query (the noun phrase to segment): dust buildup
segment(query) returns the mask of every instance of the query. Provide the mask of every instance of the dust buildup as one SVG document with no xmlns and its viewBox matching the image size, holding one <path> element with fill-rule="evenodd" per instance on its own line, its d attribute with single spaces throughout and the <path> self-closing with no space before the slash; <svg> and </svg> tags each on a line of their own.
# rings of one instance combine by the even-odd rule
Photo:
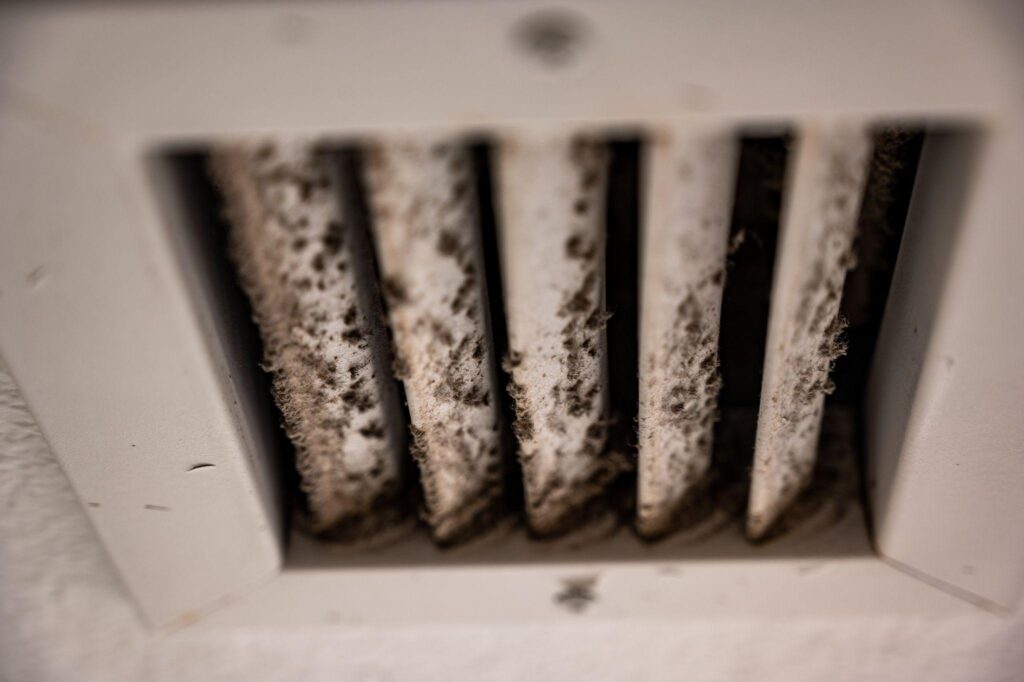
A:
<svg viewBox="0 0 1024 682">
<path fill-rule="evenodd" d="M 848 323 L 843 335 L 847 339 L 848 353 L 834 365 L 832 376 L 837 388 L 827 401 L 837 403 L 853 403 L 861 400 L 874 352 L 906 219 L 924 135 L 921 130 L 885 127 L 875 132 L 873 153 L 859 216 L 855 245 L 857 260 L 856 266 L 848 275 L 842 294 L 841 315 Z"/>
<path fill-rule="evenodd" d="M 630 465 L 621 453 L 606 450 L 608 425 L 605 329 L 608 318 L 604 305 L 604 195 L 608 158 L 606 145 L 580 137 L 569 140 L 507 140 L 502 150 L 501 165 L 503 183 L 505 262 L 510 265 L 507 282 L 513 294 L 508 298 L 510 353 L 504 366 L 512 378 L 507 386 L 514 403 L 515 429 L 523 471 L 528 523 L 534 535 L 549 536 L 570 530 L 586 518 L 611 481 Z M 538 273 L 518 269 L 525 263 L 533 263 Z"/>
<path fill-rule="evenodd" d="M 802 240 L 800 250 L 789 249 L 790 261 L 779 266 L 787 269 L 782 276 L 791 277 L 796 285 L 784 291 L 778 311 L 773 307 L 773 328 L 769 336 L 769 352 L 776 353 L 774 371 L 765 375 L 771 389 L 765 394 L 768 404 L 762 404 L 758 430 L 757 455 L 748 524 L 750 536 L 760 537 L 811 479 L 825 396 L 834 390 L 829 376 L 834 361 L 846 351 L 841 335 L 845 324 L 839 309 L 846 273 L 855 263 L 853 246 L 870 145 L 865 132 L 818 141 L 823 147 L 816 171 L 813 215 L 803 217 L 807 225 L 787 225 L 795 234 L 784 238 Z M 791 259 L 797 253 L 803 262 Z"/>
<path fill-rule="evenodd" d="M 795 495 L 792 501 L 764 534 L 755 539 L 761 544 L 794 534 L 808 535 L 837 524 L 843 520 L 857 501 L 858 481 L 856 445 L 857 423 L 855 407 L 835 405 L 826 407 L 823 412 L 816 457 L 808 484 Z"/>
<path fill-rule="evenodd" d="M 554 595 L 554 602 L 573 613 L 581 613 L 597 600 L 596 588 L 597 576 L 587 576 L 563 580 L 561 589 Z"/>
<path fill-rule="evenodd" d="M 677 446 L 681 451 L 699 454 L 699 457 L 673 457 L 666 452 L 667 466 L 658 472 L 681 489 L 694 490 L 700 485 L 707 470 L 706 460 L 710 458 L 711 439 L 717 415 L 717 399 L 721 382 L 718 370 L 717 346 L 718 336 L 718 319 L 708 319 L 694 295 L 690 294 L 679 303 L 676 319 L 664 349 L 664 357 L 673 361 L 674 373 L 657 406 L 658 421 L 668 422 L 665 427 L 678 431 L 682 440 Z M 638 520 L 640 532 L 649 535 L 666 533 L 673 524 L 675 511 L 640 506 Z M 709 286 L 710 278 L 697 286 Z M 686 505 L 682 497 L 678 503 L 679 508 Z"/>
<path fill-rule="evenodd" d="M 652 145 L 650 204 L 644 259 L 645 285 L 641 334 L 641 403 L 639 413 L 640 477 L 637 528 L 646 538 L 669 534 L 688 514 L 708 475 L 721 378 L 718 369 L 718 348 L 721 303 L 729 238 L 729 221 L 735 177 L 738 146 L 731 130 L 668 132 Z"/>
<path fill-rule="evenodd" d="M 264 345 L 264 369 L 272 375 L 273 396 L 283 416 L 285 431 L 296 447 L 296 466 L 309 517 L 304 521 L 312 532 L 343 538 L 361 537 L 392 522 L 401 509 L 396 501 L 403 484 L 397 441 L 384 425 L 396 405 L 386 377 L 377 376 L 373 356 L 382 340 L 373 319 L 378 313 L 362 304 L 356 292 L 364 284 L 352 275 L 350 233 L 326 160 L 307 143 L 232 143 L 215 148 L 210 158 L 211 173 L 223 194 L 230 226 L 230 252 L 251 303 Z"/>
<path fill-rule="evenodd" d="M 394 341 L 396 374 L 403 381 L 409 407 L 415 456 L 421 471 L 425 506 L 423 515 L 438 543 L 451 544 L 468 538 L 492 524 L 502 505 L 504 476 L 488 316 L 473 169 L 468 149 L 455 142 L 415 139 L 374 144 L 365 155 L 371 211 Z"/>
</svg>

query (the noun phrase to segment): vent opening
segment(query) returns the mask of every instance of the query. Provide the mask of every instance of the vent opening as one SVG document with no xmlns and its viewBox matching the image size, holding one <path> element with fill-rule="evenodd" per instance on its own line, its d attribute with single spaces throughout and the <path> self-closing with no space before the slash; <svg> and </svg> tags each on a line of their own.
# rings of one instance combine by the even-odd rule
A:
<svg viewBox="0 0 1024 682">
<path fill-rule="evenodd" d="M 668 524 L 639 536 L 672 546 L 742 529 L 762 441 L 767 357 L 781 363 L 771 342 L 772 317 L 787 314 L 777 301 L 783 238 L 792 240 L 800 221 L 814 224 L 813 175 L 807 143 L 796 129 L 783 135 L 714 133 L 736 156 L 718 173 L 729 180 L 692 185 L 681 214 L 651 211 L 658 175 L 657 135 L 630 138 L 515 136 L 382 139 L 340 147 L 310 143 L 231 142 L 167 155 L 201 241 L 189 252 L 206 254 L 203 283 L 235 339 L 225 352 L 249 367 L 246 393 L 258 399 L 291 470 L 283 479 L 294 494 L 297 526 L 322 540 L 357 547 L 427 533 L 442 547 L 509 533 L 590 543 L 636 525 L 644 439 L 638 433 L 644 372 L 665 371 L 646 365 L 642 334 L 656 314 L 645 290 L 690 263 L 652 267 L 652 234 L 672 249 L 671 230 L 704 224 L 688 208 L 699 200 L 722 216 L 720 276 L 709 270 L 713 303 L 697 329 L 683 326 L 664 361 L 667 368 L 700 337 L 712 352 L 698 357 L 712 402 L 699 417 L 709 436 L 691 440 L 707 450 L 707 468 L 672 506 Z M 900 240 L 923 136 L 919 126 L 872 131 L 855 198 L 851 256 L 840 254 L 835 308 L 849 325 L 840 335 L 847 353 L 826 359 L 824 381 L 812 380 L 818 412 L 809 472 L 770 523 L 750 534 L 760 542 L 816 531 L 839 521 L 858 500 L 860 404 Z M 692 414 L 692 395 L 661 403 L 669 414 Z M 687 290 L 669 288 L 667 296 L 683 307 Z M 834 339 L 825 318 L 807 327 Z M 352 434 L 359 447 L 349 447 L 330 430 Z M 687 183 L 692 177 L 684 164 L 671 167 Z M 782 265 L 800 273 L 820 265 Z M 691 147 L 673 150 L 685 161 Z"/>
<path fill-rule="evenodd" d="M 609 379 L 609 419 L 608 448 L 621 453 L 632 464 L 637 458 L 637 442 L 639 351 L 639 295 L 640 273 L 642 142 L 638 137 L 610 139 L 609 176 L 606 203 L 607 228 L 606 263 L 606 305 L 608 313 L 607 332 Z M 629 524 L 635 511 L 637 478 L 631 467 L 609 485 L 608 499 L 618 518 Z"/>
<path fill-rule="evenodd" d="M 776 249 L 788 158 L 792 135 L 751 135 L 741 137 L 734 200 L 730 224 L 725 284 L 723 289 L 719 351 L 721 386 L 719 397 L 719 418 L 715 428 L 712 462 L 711 494 L 704 497 L 703 515 L 694 515 L 699 519 L 718 508 L 727 518 L 738 519 L 745 513 L 750 480 L 751 457 L 754 450 L 758 407 L 760 399 Z"/>
<path fill-rule="evenodd" d="M 516 449 L 513 425 L 515 418 L 515 408 L 511 393 L 501 388 L 509 386 L 510 380 L 506 359 L 509 355 L 509 347 L 499 249 L 499 228 L 492 169 L 494 150 L 493 140 L 480 140 L 470 143 L 479 209 L 480 228 L 487 296 L 489 301 L 489 326 L 493 349 L 492 374 L 499 389 L 496 393 L 498 398 L 501 449 L 507 473 L 505 481 L 506 516 L 522 523 L 525 503 L 522 469 L 515 455 Z"/>
</svg>

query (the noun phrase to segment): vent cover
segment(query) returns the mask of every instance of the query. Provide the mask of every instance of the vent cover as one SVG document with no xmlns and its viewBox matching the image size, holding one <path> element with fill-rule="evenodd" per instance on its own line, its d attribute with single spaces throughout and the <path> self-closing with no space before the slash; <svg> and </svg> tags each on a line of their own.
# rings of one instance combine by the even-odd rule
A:
<svg viewBox="0 0 1024 682">
<path fill-rule="evenodd" d="M 409 134 L 340 146 L 312 140 L 260 139 L 219 144 L 208 152 L 207 166 L 223 197 L 231 257 L 252 307 L 298 473 L 300 526 L 325 539 L 370 541 L 401 526 L 415 502 L 436 543 L 457 544 L 519 516 L 535 538 L 561 535 L 594 524 L 629 524 L 647 539 L 716 526 L 745 512 L 747 537 L 757 541 L 808 520 L 807 499 L 822 512 L 822 482 L 795 505 L 814 480 L 818 450 L 828 452 L 818 478 L 832 477 L 826 497 L 834 514 L 856 498 L 858 409 L 863 383 L 850 376 L 824 418 L 836 361 L 847 353 L 846 314 L 857 315 L 852 361 L 869 364 L 894 258 L 884 259 L 897 252 L 922 134 L 906 129 L 840 123 L 805 127 L 786 137 L 753 137 L 732 126 L 687 126 L 643 131 L 628 144 L 597 132 L 503 132 L 480 143 L 459 135 Z M 731 337 L 749 336 L 746 366 L 719 371 L 723 294 L 752 302 L 759 315 L 729 319 Z M 855 279 L 871 273 L 882 285 L 843 297 L 848 273 L 860 262 Z M 631 147 L 632 180 L 610 179 L 610 165 L 623 163 Z M 606 274 L 624 259 L 635 259 L 632 280 Z M 630 324 L 609 337 L 607 323 L 622 311 Z M 741 151 L 765 163 L 741 173 Z M 722 398 L 722 375 L 740 379 Z M 771 158 L 757 148 L 773 141 L 779 152 Z M 622 253 L 608 244 L 633 244 Z"/>
<path fill-rule="evenodd" d="M 1000 3 L 886 3 L 705 5 L 640 1 L 568 4 L 554 13 L 532 3 L 298 3 L 283 11 L 268 3 L 71 4 L 52 9 L 4 4 L 0 66 L 0 349 L 125 583 L 153 623 L 186 622 L 227 602 L 227 622 L 321 622 L 328 601 L 345 618 L 402 622 L 412 617 L 565 617 L 554 591 L 599 593 L 585 612 L 637 619 L 702 614 L 962 613 L 965 606 L 885 565 L 886 561 L 993 609 L 1015 605 L 1024 586 L 1021 487 L 1024 482 L 1020 307 L 1024 154 L 1019 27 Z M 327 157 L 309 188 L 277 178 L 275 193 L 321 192 L 310 218 L 336 211 L 353 240 L 330 259 L 336 269 L 318 290 L 312 243 L 255 259 L 249 274 L 299 284 L 310 269 L 310 290 L 264 316 L 241 290 L 209 173 L 211 152 L 254 152 L 253 141 L 272 140 L 304 168 L 311 143 Z M 437 312 L 434 297 L 396 307 L 374 293 L 397 271 L 433 297 L 468 279 L 467 266 L 477 270 L 459 312 L 442 319 L 456 344 L 485 335 L 477 368 L 449 375 L 433 364 L 444 356 L 408 330 Z M 290 455 L 278 471 L 272 454 L 291 451 L 263 371 L 333 350 L 337 365 L 316 365 L 290 389 L 324 385 L 324 399 L 301 411 L 318 440 L 346 439 L 327 459 Z M 712 342 L 716 270 L 686 269 L 654 234 L 688 233 L 696 197 L 709 214 L 729 210 L 717 343 Z M 398 180 L 439 204 L 428 207 L 453 231 L 441 252 L 418 240 L 396 249 L 410 223 L 383 220 Z M 484 454 L 495 439 L 481 430 L 489 398 L 498 417 L 499 468 L 445 442 L 472 423 Z M 463 170 L 416 158 L 439 140 L 449 140 L 451 158 L 463 158 L 472 132 L 467 200 L 448 204 Z M 652 340 L 654 356 L 705 389 L 674 403 L 675 384 L 644 381 Z M 603 198 L 575 213 L 582 185 L 572 151 L 603 164 Z M 871 122 L 918 121 L 928 130 L 915 176 L 916 135 L 881 145 Z M 679 158 L 732 144 L 736 165 L 699 163 L 686 184 L 673 175 Z M 362 378 L 362 413 L 331 412 L 340 381 Z M 709 277 L 685 308 L 703 312 L 699 325 L 678 324 L 673 298 Z M 561 382 L 546 384 L 575 357 L 583 402 Z M 829 341 L 838 279 L 845 356 Z M 866 506 L 857 502 L 852 449 L 864 457 Z M 296 344 L 291 321 L 309 309 L 322 316 Z M 334 292 L 356 306 L 356 332 L 333 307 Z M 774 368 L 809 359 L 796 387 Z M 659 409 L 682 436 L 642 426 Z M 420 410 L 412 385 L 447 396 Z M 411 419 L 437 426 L 414 449 Z M 517 426 L 510 387 L 535 419 Z M 828 567 L 807 580 L 797 568 L 811 556 Z M 850 198 L 861 203 L 849 259 Z M 709 266 L 723 234 L 698 243 Z M 543 208 L 552 232 L 527 239 Z M 745 516 L 754 486 L 761 515 L 748 527 Z M 721 386 L 702 367 L 715 347 Z M 588 314 L 550 323 L 568 303 Z M 414 355 L 415 369 L 386 356 L 393 349 Z M 347 338 L 324 345 L 320 327 Z M 798 411 L 761 399 L 773 391 Z M 706 421 L 716 392 L 710 443 Z M 524 253 L 544 266 L 529 272 Z M 713 179 L 732 172 L 731 188 Z"/>
</svg>

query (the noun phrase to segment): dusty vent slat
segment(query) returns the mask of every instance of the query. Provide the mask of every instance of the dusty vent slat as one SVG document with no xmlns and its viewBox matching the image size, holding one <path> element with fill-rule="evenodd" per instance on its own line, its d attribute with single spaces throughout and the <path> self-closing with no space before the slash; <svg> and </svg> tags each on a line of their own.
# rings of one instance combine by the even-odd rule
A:
<svg viewBox="0 0 1024 682">
<path fill-rule="evenodd" d="M 762 536 L 808 482 L 813 471 L 825 397 L 829 390 L 829 374 L 833 360 L 841 353 L 839 305 L 847 270 L 853 265 L 852 247 L 871 148 L 871 137 L 864 126 L 807 126 L 798 137 L 798 148 L 788 184 L 775 271 L 746 530 L 753 539 Z"/>
<path fill-rule="evenodd" d="M 660 536 L 672 530 L 679 510 L 707 477 L 719 388 L 718 359 L 719 323 L 739 141 L 730 130 L 679 130 L 658 134 L 648 146 L 646 216 L 644 233 L 640 344 L 640 363 L 638 531 L 647 536 Z"/>
<path fill-rule="evenodd" d="M 372 302 L 376 284 L 360 274 L 353 261 L 362 257 L 327 159 L 302 142 L 269 144 L 253 142 L 217 147 L 210 156 L 213 174 L 222 191 L 231 223 L 230 247 L 263 337 L 265 366 L 273 374 L 273 389 L 289 435 L 296 448 L 297 467 L 306 497 L 310 529 L 318 533 L 362 534 L 372 531 L 396 510 L 402 470 L 400 438 L 392 425 L 397 422 L 397 405 L 390 381 L 380 373 L 373 356 L 386 341 L 375 321 L 381 311 Z"/>
<path fill-rule="evenodd" d="M 437 540 L 450 543 L 473 532 L 492 517 L 500 502 L 504 476 L 498 420 L 498 401 L 492 370 L 492 349 L 487 327 L 486 290 L 473 169 L 469 149 L 451 140 L 408 139 L 377 143 L 368 148 L 366 168 L 374 230 L 396 353 L 396 373 L 405 385 L 416 454 L 422 474 L 427 519 Z"/>
<path fill-rule="evenodd" d="M 605 197 L 608 151 L 605 145 L 589 138 L 538 134 L 505 138 L 499 146 L 497 168 L 503 273 L 510 353 L 507 361 L 516 413 L 515 429 L 524 473 L 527 514 L 532 531 L 546 535 L 565 529 L 597 497 L 617 471 L 614 457 L 605 456 L 607 397 L 604 286 Z"/>
</svg>

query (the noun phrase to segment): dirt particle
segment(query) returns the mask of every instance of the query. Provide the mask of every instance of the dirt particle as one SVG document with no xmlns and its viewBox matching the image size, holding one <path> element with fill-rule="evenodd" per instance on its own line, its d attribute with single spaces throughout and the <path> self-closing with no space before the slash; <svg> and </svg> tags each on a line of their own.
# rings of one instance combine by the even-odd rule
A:
<svg viewBox="0 0 1024 682">
<path fill-rule="evenodd" d="M 341 333 L 341 338 L 348 343 L 354 344 L 364 339 L 364 331 L 358 327 L 353 327 L 348 329 Z"/>
<path fill-rule="evenodd" d="M 48 273 L 47 269 L 44 265 L 40 265 L 29 272 L 25 279 L 30 288 L 36 289 L 42 286 L 48 277 Z"/>
<path fill-rule="evenodd" d="M 438 253 L 444 256 L 451 256 L 455 254 L 459 251 L 460 245 L 458 237 L 452 232 L 448 230 L 442 230 L 438 236 L 437 249 Z"/>
<path fill-rule="evenodd" d="M 383 277 L 382 287 L 384 293 L 390 305 L 396 307 L 408 302 L 408 294 L 407 289 L 402 279 L 396 275 Z"/>
<path fill-rule="evenodd" d="M 366 438 L 384 439 L 385 435 L 385 430 L 381 422 L 374 420 L 365 426 L 359 429 L 359 433 Z"/>
<path fill-rule="evenodd" d="M 255 153 L 255 158 L 257 161 L 264 162 L 268 161 L 274 154 L 276 149 L 274 144 L 270 142 L 265 142 L 258 147 Z"/>
<path fill-rule="evenodd" d="M 735 254 L 743 245 L 746 239 L 746 232 L 743 228 L 734 233 L 730 240 L 728 248 L 728 255 L 731 256 Z"/>
<path fill-rule="evenodd" d="M 546 68 L 561 68 L 573 62 L 578 56 L 585 42 L 586 34 L 585 27 L 576 15 L 562 10 L 549 9 L 541 11 L 524 19 L 516 28 L 514 34 L 515 41 L 522 51 Z"/>
<path fill-rule="evenodd" d="M 341 233 L 342 225 L 337 221 L 330 221 L 326 232 L 321 238 L 321 243 L 326 254 L 330 256 L 337 255 L 342 245 Z"/>
<path fill-rule="evenodd" d="M 554 596 L 554 602 L 572 613 L 577 614 L 583 613 L 587 608 L 597 600 L 596 587 L 598 577 L 594 575 L 580 577 L 568 578 L 562 581 L 561 589 Z"/>
<path fill-rule="evenodd" d="M 566 240 L 565 247 L 565 253 L 569 258 L 587 261 L 593 260 L 596 255 L 596 245 L 593 240 L 587 239 L 583 234 L 573 234 Z"/>
</svg>

